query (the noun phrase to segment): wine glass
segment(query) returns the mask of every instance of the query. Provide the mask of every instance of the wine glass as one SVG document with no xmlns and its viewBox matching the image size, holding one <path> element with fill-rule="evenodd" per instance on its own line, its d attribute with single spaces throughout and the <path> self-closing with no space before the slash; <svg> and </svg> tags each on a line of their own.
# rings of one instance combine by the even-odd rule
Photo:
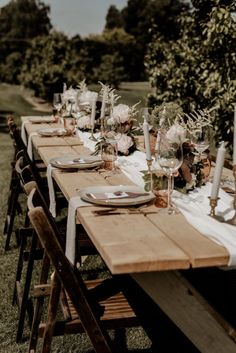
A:
<svg viewBox="0 0 236 353">
<path fill-rule="evenodd" d="M 103 130 L 103 136 L 105 140 L 105 143 L 103 143 L 102 148 L 102 158 L 104 158 L 105 164 L 108 158 L 112 165 L 111 172 L 115 175 L 118 171 L 115 164 L 118 158 L 118 142 L 122 135 L 122 127 L 120 121 L 109 116 L 104 119 Z"/>
<path fill-rule="evenodd" d="M 177 142 L 177 140 L 173 141 L 168 138 L 165 131 L 162 131 L 157 148 L 158 148 L 158 152 L 157 159 L 160 166 L 166 175 L 168 179 L 168 186 L 167 195 L 168 199 L 167 214 L 175 214 L 179 212 L 173 205 L 171 200 L 172 194 L 172 180 L 175 174 L 180 167 L 183 161 L 183 154 L 182 143 L 181 141 Z"/>
<path fill-rule="evenodd" d="M 191 132 L 191 142 L 197 152 L 198 158 L 201 161 L 202 153 L 209 148 L 210 144 L 210 127 L 208 126 L 204 126 Z"/>
<path fill-rule="evenodd" d="M 53 109 L 53 114 L 55 117 L 57 113 L 61 110 L 62 106 L 62 100 L 61 93 L 54 93 L 53 96 L 53 105 L 54 111 Z"/>
</svg>

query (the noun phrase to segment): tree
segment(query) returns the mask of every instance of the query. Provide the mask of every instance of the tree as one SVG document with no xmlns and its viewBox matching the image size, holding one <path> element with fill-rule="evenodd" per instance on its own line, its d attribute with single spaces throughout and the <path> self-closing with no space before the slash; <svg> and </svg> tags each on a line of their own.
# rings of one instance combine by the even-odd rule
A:
<svg viewBox="0 0 236 353">
<path fill-rule="evenodd" d="M 107 14 L 107 22 L 105 28 L 112 29 L 123 24 L 123 28 L 126 33 L 133 36 L 135 39 L 135 49 L 134 53 L 135 59 L 136 72 L 132 79 L 137 80 L 141 80 L 145 79 L 144 58 L 148 44 L 151 40 L 152 36 L 150 29 L 153 23 L 158 23 L 159 28 L 164 32 L 174 33 L 173 28 L 173 23 L 174 15 L 179 12 L 179 8 L 183 6 L 180 0 L 128 0 L 127 5 L 120 12 L 113 6 L 110 7 Z"/>
<path fill-rule="evenodd" d="M 233 116 L 233 105 L 236 101 L 236 23 L 231 12 L 236 9 L 234 0 L 199 0 L 192 1 L 193 7 L 190 13 L 185 8 L 177 18 L 178 30 L 174 39 L 165 37 L 157 28 L 153 28 L 153 39 L 149 46 L 149 50 L 146 60 L 146 65 L 152 87 L 156 90 L 150 97 L 150 102 L 154 105 L 158 105 L 164 102 L 177 102 L 187 112 L 193 109 L 216 107 L 214 125 L 217 142 L 224 140 L 228 142 L 229 152 L 232 152 Z"/>
<path fill-rule="evenodd" d="M 99 66 L 93 70 L 94 78 L 95 81 L 99 81 L 113 85 L 117 89 L 119 85 L 122 80 L 126 77 L 124 69 L 124 64 L 122 59 L 117 52 L 113 54 L 108 54 L 104 55 L 101 59 L 101 62 Z"/>
<path fill-rule="evenodd" d="M 1 63 L 0 72 L 1 79 L 10 83 L 12 78 L 12 83 L 19 83 L 18 78 L 26 50 L 30 47 L 32 38 L 42 35 L 48 35 L 52 27 L 49 16 L 49 12 L 50 8 L 40 1 L 36 0 L 11 0 L 9 4 L 1 8 L 0 15 L 0 59 Z M 10 67 L 10 64 L 14 61 L 20 65 Z M 14 70 L 14 74 L 10 73 Z"/>
<path fill-rule="evenodd" d="M 36 95 L 50 100 L 54 92 L 62 92 L 63 82 L 67 82 L 67 75 L 71 68 L 71 61 L 72 51 L 70 43 L 65 35 L 59 32 L 54 32 L 50 35 L 33 38 L 31 47 L 27 50 L 24 63 L 20 77 L 22 83 L 26 86 L 34 90 Z"/>
<path fill-rule="evenodd" d="M 115 5 L 111 5 L 108 10 L 106 17 L 106 21 L 105 28 L 106 29 L 110 30 L 116 28 L 122 28 L 123 26 L 123 22 L 122 18 L 121 13 L 117 8 Z"/>
<path fill-rule="evenodd" d="M 40 0 L 11 0 L 9 4 L 1 8 L 0 17 L 0 35 L 1 39 L 16 40 L 28 40 L 37 36 L 42 35 L 48 35 L 52 27 L 49 16 L 50 7 L 46 5 Z"/>
</svg>

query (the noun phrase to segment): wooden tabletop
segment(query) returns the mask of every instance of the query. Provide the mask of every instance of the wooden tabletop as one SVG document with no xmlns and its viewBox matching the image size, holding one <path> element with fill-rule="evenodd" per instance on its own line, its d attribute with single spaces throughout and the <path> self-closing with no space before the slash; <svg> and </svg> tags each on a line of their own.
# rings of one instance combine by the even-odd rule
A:
<svg viewBox="0 0 236 353">
<path fill-rule="evenodd" d="M 158 208 L 153 205 L 147 207 L 141 213 L 133 214 L 126 208 L 121 209 L 118 214 L 113 215 L 95 216 L 93 211 L 103 207 L 92 205 L 88 207 L 82 207 L 77 210 L 78 221 L 82 224 L 109 268 L 113 274 L 145 272 L 165 270 L 182 269 L 193 267 L 222 266 L 228 263 L 229 255 L 226 249 L 201 234 L 188 223 L 182 214 L 168 216 L 159 212 Z M 85 187 L 97 185 L 133 185 L 132 181 L 121 173 L 111 176 L 106 170 L 92 171 L 80 171 L 70 172 L 59 170 L 53 170 L 53 176 L 56 182 L 68 200 L 72 197 L 78 195 L 78 190 Z M 46 146 L 37 145 L 37 140 L 32 140 L 43 161 L 47 164 L 51 158 L 67 154 L 87 154 L 91 152 L 80 144 L 76 145 L 70 145 Z M 27 132 L 31 130 L 37 124 L 27 124 Z"/>
<path fill-rule="evenodd" d="M 56 137 L 58 136 L 50 137 L 46 137 L 40 136 L 34 135 L 36 136 L 32 136 L 32 140 L 33 144 L 36 149 L 43 146 L 72 146 L 81 145 L 82 143 L 79 139 L 78 137 L 68 136 Z M 62 124 L 58 123 L 32 123 L 30 122 L 25 124 L 25 129 L 28 137 L 31 133 L 36 132 L 40 129 L 51 127 L 56 128 L 62 128 L 63 126 Z M 21 121 L 26 121 L 28 117 L 22 117 Z"/>
<path fill-rule="evenodd" d="M 77 210 L 77 219 L 81 222 L 109 268 L 113 274 L 129 273 L 175 324 L 202 353 L 212 353 L 225 351 L 235 353 L 235 342 L 226 334 L 226 330 L 216 321 L 217 316 L 209 306 L 191 286 L 175 271 L 170 270 L 200 267 L 219 266 L 228 265 L 229 255 L 226 249 L 203 236 L 188 223 L 181 214 L 175 215 L 162 215 L 154 205 L 147 206 L 141 213 L 131 214 L 129 209 L 123 208 L 118 215 L 100 216 L 95 216 L 93 212 L 103 207 L 92 206 L 82 207 Z M 68 200 L 73 196 L 78 195 L 78 189 L 94 185 L 112 185 L 127 184 L 132 185 L 132 181 L 127 178 L 122 174 L 111 176 L 105 171 L 94 172 L 82 171 L 70 173 L 57 170 L 53 170 L 53 177 Z M 83 145 L 62 145 L 56 146 L 38 146 L 37 151 L 47 165 L 50 159 L 65 154 L 80 154 L 91 153 Z M 225 170 L 223 177 L 232 176 L 232 172 Z"/>
</svg>

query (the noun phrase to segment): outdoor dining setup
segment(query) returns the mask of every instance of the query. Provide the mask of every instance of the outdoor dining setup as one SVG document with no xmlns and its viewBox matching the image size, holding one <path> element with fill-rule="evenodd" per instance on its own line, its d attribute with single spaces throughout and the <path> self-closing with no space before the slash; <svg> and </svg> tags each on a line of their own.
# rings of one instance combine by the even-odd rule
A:
<svg viewBox="0 0 236 353">
<path fill-rule="evenodd" d="M 165 102 L 161 107 L 139 107 L 139 102 L 131 106 L 124 104 L 111 86 L 101 83 L 100 92 L 90 91 L 83 79 L 76 88 L 63 87 L 63 92 L 53 94 L 53 115 L 37 116 L 21 116 L 21 130 L 15 124 L 14 117 L 9 117 L 8 123 L 15 149 L 14 174 L 18 181 L 18 192 L 11 199 L 17 199 L 20 189 L 25 193 L 27 202 L 26 221 L 22 236 L 28 237 L 26 229 L 34 229 L 30 234 L 31 246 L 28 256 L 27 274 L 25 284 L 21 273 L 26 243 L 21 241 L 14 296 L 18 303 L 20 316 L 17 331 L 17 341 L 23 339 L 25 318 L 29 315 L 30 329 L 29 353 L 36 352 L 38 337 L 43 337 L 43 353 L 49 352 L 53 344 L 52 335 L 87 332 L 95 352 L 121 352 L 121 348 L 108 336 L 107 329 L 140 326 L 146 329 L 143 310 L 150 319 L 151 331 L 158 331 L 158 323 L 145 306 L 149 299 L 160 308 L 200 352 L 236 352 L 235 329 L 212 309 L 206 301 L 184 277 L 183 272 L 193 269 L 218 267 L 232 272 L 236 264 L 236 132 L 234 128 L 233 160 L 226 169 L 227 145 L 222 141 L 215 148 L 213 126 L 214 108 L 194 110 L 186 113 L 174 105 Z M 98 253 L 106 265 L 111 283 L 106 279 L 84 281 L 79 271 L 87 257 Z M 37 259 L 41 260 L 42 270 L 39 281 L 35 285 L 33 306 L 29 307 L 30 288 L 33 284 L 32 273 Z M 7 248 L 12 240 L 11 235 L 16 211 L 9 207 L 5 229 Z M 64 324 L 57 322 L 58 304 L 61 300 L 65 318 Z M 46 323 L 42 324 L 42 311 L 44 305 L 48 305 Z M 62 215 L 66 216 L 62 231 L 58 221 Z M 147 333 L 155 351 L 155 337 Z M 46 292 L 49 297 L 49 305 L 43 299 Z M 233 121 L 236 127 L 236 104 Z M 50 264 L 54 268 L 51 275 Z"/>
</svg>

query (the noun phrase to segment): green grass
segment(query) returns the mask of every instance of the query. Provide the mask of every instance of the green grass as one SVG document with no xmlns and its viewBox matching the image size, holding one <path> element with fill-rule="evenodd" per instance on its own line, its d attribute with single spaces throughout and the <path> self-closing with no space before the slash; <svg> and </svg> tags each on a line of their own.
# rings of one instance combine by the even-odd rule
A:
<svg viewBox="0 0 236 353">
<path fill-rule="evenodd" d="M 40 111 L 35 110 L 33 106 L 27 101 L 26 101 L 24 97 L 28 96 L 29 98 L 32 94 L 32 92 L 23 88 L 19 86 L 16 86 L 4 84 L 0 84 L 0 114 L 8 113 L 12 113 L 18 115 L 16 116 L 27 115 L 35 115 L 36 111 L 37 111 L 37 114 L 45 114 L 45 112 L 44 111 Z"/>
</svg>

